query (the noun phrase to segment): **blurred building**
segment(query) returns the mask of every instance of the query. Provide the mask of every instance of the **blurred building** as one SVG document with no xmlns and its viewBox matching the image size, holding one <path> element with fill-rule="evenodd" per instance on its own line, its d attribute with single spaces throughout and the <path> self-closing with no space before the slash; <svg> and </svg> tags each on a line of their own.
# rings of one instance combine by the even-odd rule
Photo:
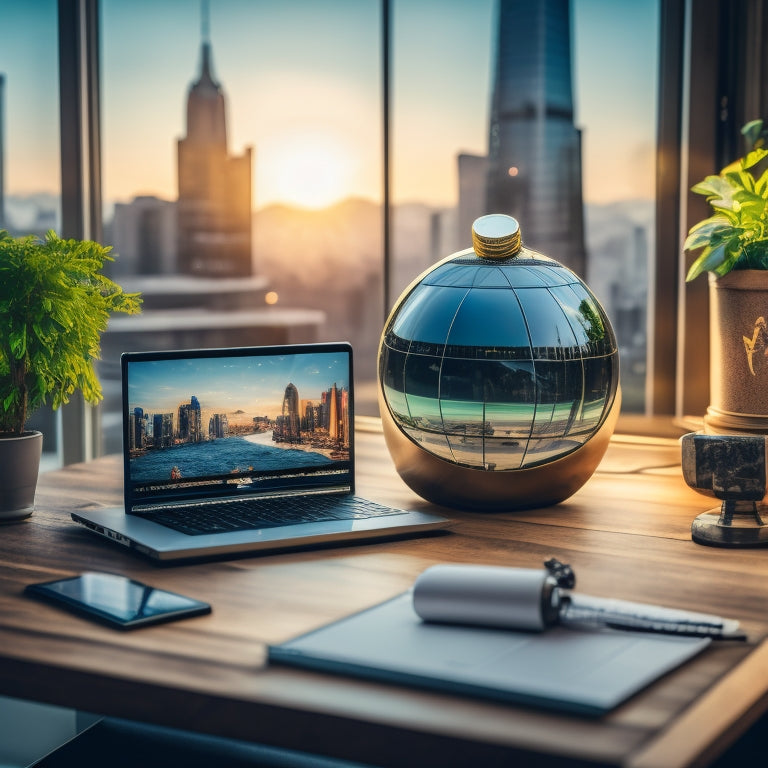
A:
<svg viewBox="0 0 768 768">
<path fill-rule="evenodd" d="M 570 0 L 499 0 L 489 130 L 488 152 L 484 193 L 479 188 L 478 176 L 483 172 L 482 157 L 459 156 L 459 228 L 479 213 L 506 213 L 518 219 L 525 244 L 562 262 L 583 277 L 586 269 L 581 161 L 581 133 L 575 126 L 572 89 Z"/>
<path fill-rule="evenodd" d="M 225 96 L 220 85 L 213 77 L 210 42 L 204 37 L 202 44 L 200 77 L 190 86 L 187 101 L 186 137 L 178 140 L 178 273 L 216 277 L 249 276 L 252 272 L 251 246 L 252 168 L 251 148 L 247 146 L 240 157 L 228 155 Z"/>
<path fill-rule="evenodd" d="M 176 270 L 177 238 L 177 226 L 176 205 L 173 201 L 163 200 L 154 196 L 138 196 L 129 203 L 115 203 L 112 231 L 112 241 L 116 243 L 120 258 L 115 261 L 111 273 L 116 276 L 141 274 L 146 275 L 173 274 Z"/>
<path fill-rule="evenodd" d="M 462 153 L 458 157 L 458 174 L 459 186 L 457 222 L 457 237 L 455 250 L 470 246 L 472 226 L 473 222 L 479 217 L 491 211 L 486 207 L 486 189 L 488 170 L 488 157 Z"/>
</svg>

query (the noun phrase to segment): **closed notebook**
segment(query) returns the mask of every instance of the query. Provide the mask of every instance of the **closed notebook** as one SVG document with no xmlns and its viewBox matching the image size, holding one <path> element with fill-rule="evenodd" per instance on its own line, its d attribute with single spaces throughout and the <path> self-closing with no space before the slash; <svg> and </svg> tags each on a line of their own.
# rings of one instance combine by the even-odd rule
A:
<svg viewBox="0 0 768 768">
<path fill-rule="evenodd" d="M 583 631 L 555 626 L 542 633 L 425 623 L 413 611 L 411 591 L 390 600 L 268 649 L 270 661 L 301 667 L 594 716 L 604 714 L 704 649 L 711 640 L 606 629 Z"/>
</svg>

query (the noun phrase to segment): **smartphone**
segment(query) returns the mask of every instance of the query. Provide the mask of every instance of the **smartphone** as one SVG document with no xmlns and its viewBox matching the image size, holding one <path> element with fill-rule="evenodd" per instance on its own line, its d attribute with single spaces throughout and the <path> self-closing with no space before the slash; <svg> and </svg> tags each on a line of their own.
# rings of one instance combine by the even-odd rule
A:
<svg viewBox="0 0 768 768">
<path fill-rule="evenodd" d="M 212 609 L 209 604 L 178 594 L 149 586 L 121 575 L 96 572 L 87 572 L 78 576 L 52 581 L 28 585 L 24 590 L 26 594 L 52 602 L 85 616 L 116 628 L 127 629 L 209 613 Z"/>
</svg>

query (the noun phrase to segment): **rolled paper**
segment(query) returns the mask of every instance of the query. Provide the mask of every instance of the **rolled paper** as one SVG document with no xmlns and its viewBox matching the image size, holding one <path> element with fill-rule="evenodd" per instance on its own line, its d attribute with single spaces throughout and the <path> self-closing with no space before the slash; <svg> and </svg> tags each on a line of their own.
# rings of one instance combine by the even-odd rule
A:
<svg viewBox="0 0 768 768">
<path fill-rule="evenodd" d="M 443 564 L 429 567 L 417 578 L 413 588 L 413 606 L 417 615 L 425 621 L 456 624 L 477 625 L 522 630 L 541 631 L 557 621 L 559 596 L 555 580 L 546 570 L 492 566 Z"/>
</svg>

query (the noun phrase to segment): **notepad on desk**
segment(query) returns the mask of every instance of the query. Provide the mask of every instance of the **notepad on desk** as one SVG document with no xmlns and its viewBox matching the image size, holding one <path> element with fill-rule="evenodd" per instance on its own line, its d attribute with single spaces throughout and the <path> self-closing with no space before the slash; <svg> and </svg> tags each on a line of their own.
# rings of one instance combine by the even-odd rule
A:
<svg viewBox="0 0 768 768">
<path fill-rule="evenodd" d="M 708 645 L 711 639 L 606 629 L 582 631 L 556 626 L 542 633 L 423 622 L 414 611 L 411 591 L 281 644 L 268 647 L 271 661 L 300 667 L 593 716 L 605 714 L 666 673 L 693 657 Z"/>
</svg>

